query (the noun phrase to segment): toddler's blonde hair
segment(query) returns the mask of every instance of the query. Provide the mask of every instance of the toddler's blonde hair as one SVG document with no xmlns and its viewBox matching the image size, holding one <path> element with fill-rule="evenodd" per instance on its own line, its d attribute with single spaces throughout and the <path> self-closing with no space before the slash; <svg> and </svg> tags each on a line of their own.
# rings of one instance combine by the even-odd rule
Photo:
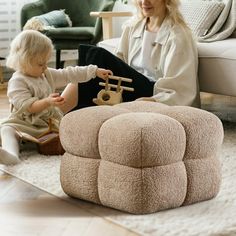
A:
<svg viewBox="0 0 236 236">
<path fill-rule="evenodd" d="M 52 41 L 46 36 L 43 34 L 37 31 L 33 30 L 25 30 L 21 32 L 12 40 L 10 47 L 10 51 L 6 61 L 6 66 L 13 69 L 17 71 L 18 70 L 24 72 L 24 68 L 30 67 L 31 66 L 31 62 L 37 58 L 42 59 L 40 58 L 51 53 L 52 53 L 53 47 Z"/>
</svg>

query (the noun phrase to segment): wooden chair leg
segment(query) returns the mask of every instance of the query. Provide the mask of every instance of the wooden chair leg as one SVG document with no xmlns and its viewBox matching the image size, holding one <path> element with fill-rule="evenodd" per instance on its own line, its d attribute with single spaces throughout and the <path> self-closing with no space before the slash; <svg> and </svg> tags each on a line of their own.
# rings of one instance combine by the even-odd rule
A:
<svg viewBox="0 0 236 236">
<path fill-rule="evenodd" d="M 5 81 L 4 80 L 3 69 L 3 65 L 1 63 L 2 60 L 6 60 L 4 59 L 6 58 L 0 57 L 0 90 L 5 89 L 7 89 L 7 84 L 9 84 Z"/>
<path fill-rule="evenodd" d="M 3 84 L 4 83 L 3 72 L 1 64 L 0 65 L 0 83 Z"/>
<path fill-rule="evenodd" d="M 1 60 L 4 60 L 6 58 L 0 57 L 0 83 L 3 84 L 4 83 L 3 72 L 3 68 L 1 64 Z"/>
<path fill-rule="evenodd" d="M 60 62 L 61 52 L 62 51 L 58 49 L 57 51 L 56 49 L 56 69 L 59 69 L 61 67 Z"/>
</svg>

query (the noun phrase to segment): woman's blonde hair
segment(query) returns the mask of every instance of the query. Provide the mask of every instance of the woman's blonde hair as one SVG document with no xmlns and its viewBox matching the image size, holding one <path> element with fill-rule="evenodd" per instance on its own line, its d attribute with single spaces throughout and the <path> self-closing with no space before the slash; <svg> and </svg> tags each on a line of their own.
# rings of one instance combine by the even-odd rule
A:
<svg viewBox="0 0 236 236">
<path fill-rule="evenodd" d="M 10 51 L 6 61 L 6 66 L 15 70 L 19 70 L 23 72 L 24 72 L 24 68 L 31 66 L 31 62 L 36 58 L 39 58 L 49 54 L 52 53 L 53 47 L 52 41 L 46 36 L 43 34 L 37 31 L 33 30 L 24 30 L 15 37 L 11 43 L 10 47 Z"/>
<path fill-rule="evenodd" d="M 180 1 L 178 0 L 163 0 L 165 3 L 166 8 L 167 12 L 167 16 L 170 20 L 173 25 L 178 24 L 188 28 L 188 27 L 179 9 L 180 3 Z M 135 0 L 133 1 L 137 9 L 137 11 L 139 18 L 144 18 L 144 17 L 138 3 L 138 0 Z"/>
</svg>

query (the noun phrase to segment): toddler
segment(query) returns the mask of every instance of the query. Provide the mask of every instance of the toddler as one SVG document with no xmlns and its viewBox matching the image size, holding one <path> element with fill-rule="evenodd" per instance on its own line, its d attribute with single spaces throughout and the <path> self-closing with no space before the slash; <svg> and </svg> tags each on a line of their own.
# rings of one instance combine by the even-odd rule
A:
<svg viewBox="0 0 236 236">
<path fill-rule="evenodd" d="M 16 71 L 9 80 L 7 94 L 12 107 L 10 116 L 1 124 L 1 141 L 2 147 L 0 147 L 0 164 L 15 164 L 19 162 L 19 143 L 20 139 L 17 131 L 24 132 L 37 138 L 48 130 L 49 119 L 53 121 L 53 128 L 58 130 L 60 121 L 63 115 L 77 105 L 78 94 L 77 83 L 86 82 L 93 78 L 98 77 L 105 80 L 108 76 L 112 74 L 112 71 L 100 68 L 95 65 L 69 67 L 62 69 L 47 68 L 47 63 L 51 56 L 53 50 L 53 46 L 51 40 L 43 34 L 34 30 L 25 30 L 18 34 L 12 42 L 9 55 L 7 59 L 6 65 Z M 55 90 L 65 87 L 61 95 Z"/>
</svg>

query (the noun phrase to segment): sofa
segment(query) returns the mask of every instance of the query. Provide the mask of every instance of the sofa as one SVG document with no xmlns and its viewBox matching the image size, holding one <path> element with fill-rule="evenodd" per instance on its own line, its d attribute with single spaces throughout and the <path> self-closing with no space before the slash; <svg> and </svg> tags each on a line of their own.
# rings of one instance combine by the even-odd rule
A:
<svg viewBox="0 0 236 236">
<path fill-rule="evenodd" d="M 228 21 L 227 20 L 224 11 L 228 10 L 228 13 L 232 12 L 236 12 L 234 8 L 236 5 L 235 0 L 232 1 L 232 6 L 226 3 L 222 5 L 217 4 L 212 7 L 212 3 L 217 2 L 218 1 L 201 1 L 203 5 L 200 9 L 199 2 L 192 0 L 182 0 L 181 9 L 183 14 L 186 18 L 193 32 L 196 33 L 198 40 L 197 44 L 199 56 L 199 67 L 198 71 L 200 90 L 202 92 L 236 97 L 236 80 L 235 76 L 236 56 L 236 33 L 231 32 L 236 23 L 235 16 L 231 14 Z M 112 12 L 104 14 L 101 12 L 92 13 L 91 15 L 103 18 L 106 23 L 105 31 L 103 30 L 104 40 L 98 43 L 98 45 L 114 53 L 115 48 L 119 41 L 119 35 L 121 35 L 121 26 L 124 21 L 128 19 L 135 8 L 131 4 L 126 5 L 116 2 Z M 222 22 L 224 16 L 225 24 L 231 27 L 229 30 L 225 29 L 217 34 L 213 35 L 214 32 L 221 22 Z M 206 32 L 206 28 L 203 27 L 209 27 L 208 34 L 198 36 L 201 32 Z M 122 16 L 122 19 L 117 20 L 117 16 Z M 116 12 L 120 11 L 124 13 L 121 14 Z M 114 32 L 109 32 L 111 28 Z M 213 15 L 209 21 L 210 15 Z"/>
</svg>

